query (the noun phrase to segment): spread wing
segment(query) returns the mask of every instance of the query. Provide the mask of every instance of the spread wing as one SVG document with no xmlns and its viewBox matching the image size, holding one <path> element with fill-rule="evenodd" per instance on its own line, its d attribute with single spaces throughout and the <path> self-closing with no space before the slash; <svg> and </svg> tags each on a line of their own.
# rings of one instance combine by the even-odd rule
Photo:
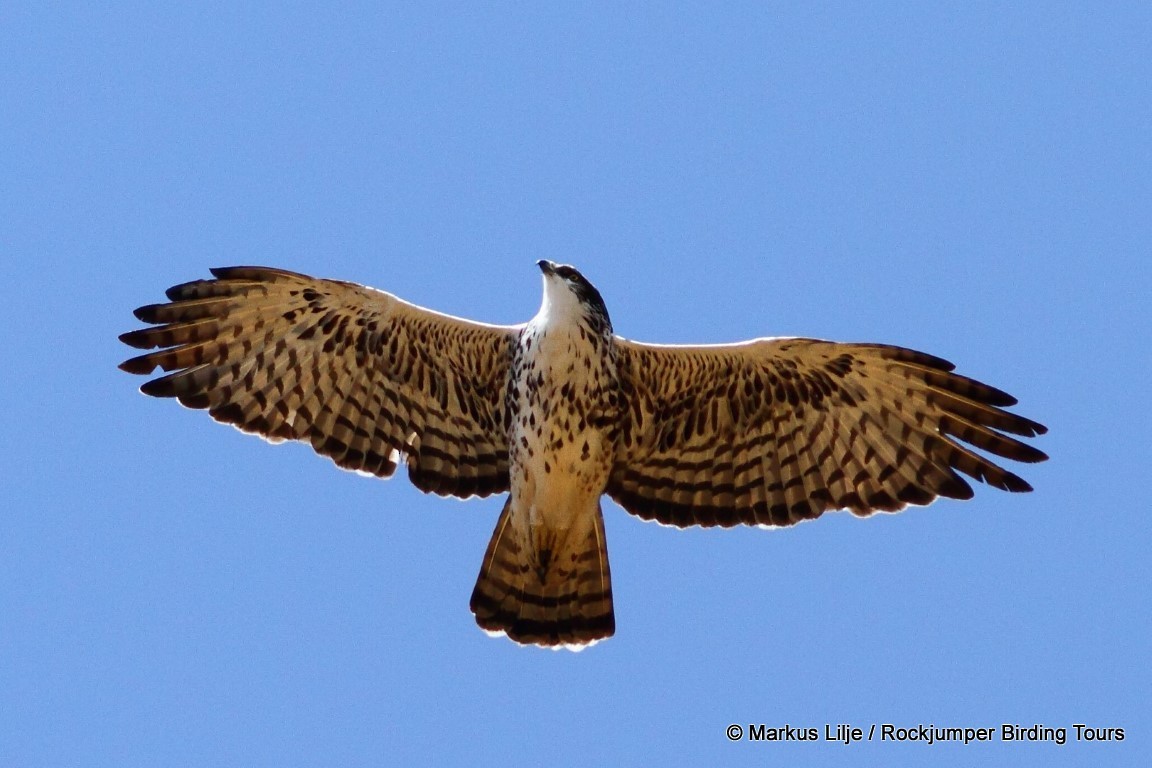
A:
<svg viewBox="0 0 1152 768">
<path fill-rule="evenodd" d="M 144 306 L 134 312 L 140 320 L 158 325 L 121 335 L 122 342 L 141 349 L 161 348 L 122 363 L 124 371 L 148 375 L 158 366 L 171 373 L 144 383 L 140 390 L 152 396 L 177 398 L 187 407 L 205 409 L 215 419 L 275 441 L 300 439 L 344 468 L 386 477 L 393 475 L 400 455 L 406 455 L 410 478 L 421 490 L 464 497 L 502 492 L 508 489 L 508 452 L 504 428 L 506 383 L 518 328 L 484 325 L 428 311 L 380 291 L 351 283 L 324 280 L 270 268 L 238 267 L 211 270 L 217 279 L 188 282 L 166 291 L 171 303 Z"/>
<path fill-rule="evenodd" d="M 1005 491 L 1031 491 L 1027 482 L 967 446 L 1026 463 L 1046 460 L 1046 454 L 1005 434 L 1033 436 L 1047 432 L 1043 425 L 1001 409 L 1017 401 L 998 389 L 955 374 L 947 361 L 907 349 L 881 345 L 845 344 L 798 338 L 768 339 L 723 346 L 657 346 L 616 339 L 627 402 L 617 459 L 606 491 L 626 510 L 643 518 L 678 526 L 789 525 L 834 509 L 847 509 L 858 515 L 897 510 L 909 504 L 926 504 L 938 497 L 970 498 L 973 490 L 957 471 Z"/>
</svg>

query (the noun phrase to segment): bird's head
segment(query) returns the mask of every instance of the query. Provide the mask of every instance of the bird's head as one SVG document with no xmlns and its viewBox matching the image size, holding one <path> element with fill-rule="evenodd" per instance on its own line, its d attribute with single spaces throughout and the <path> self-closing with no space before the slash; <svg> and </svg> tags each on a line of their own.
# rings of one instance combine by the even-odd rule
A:
<svg viewBox="0 0 1152 768">
<path fill-rule="evenodd" d="M 567 265 L 560 265 L 547 260 L 541 260 L 536 263 L 543 273 L 544 291 L 541 314 L 548 316 L 551 321 L 561 320 L 584 321 L 600 332 L 611 334 L 612 329 L 607 310 L 599 291 L 574 267 Z"/>
</svg>

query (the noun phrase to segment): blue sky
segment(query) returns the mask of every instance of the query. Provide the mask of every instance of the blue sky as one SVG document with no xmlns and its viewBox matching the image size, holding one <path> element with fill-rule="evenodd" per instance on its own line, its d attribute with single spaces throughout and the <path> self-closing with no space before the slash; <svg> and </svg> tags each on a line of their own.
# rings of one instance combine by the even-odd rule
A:
<svg viewBox="0 0 1152 768">
<path fill-rule="evenodd" d="M 1152 12 L 1145 3 L 719 4 L 697 10 L 657 4 L 290 4 L 6 4 L 0 8 L 0 250 L 6 420 L 0 546 L 0 764 L 30 766 L 496 764 L 772 764 L 1139 764 L 1152 740 L 1147 496 L 1149 347 L 1152 221 Z M 792 530 L 675 531 L 644 523 L 605 501 L 618 636 L 579 655 L 518 647 L 477 630 L 466 604 L 501 502 L 426 498 L 401 477 L 385 483 L 341 472 L 300 445 L 274 447 L 136 391 L 140 381 L 117 370 L 133 308 L 218 265 L 258 263 L 367 283 L 439 310 L 504 324 L 527 320 L 539 305 L 538 258 L 574 263 L 601 289 L 621 335 L 654 342 L 721 342 L 775 334 L 886 342 L 930 351 L 1021 398 L 1020 412 L 1051 427 L 1037 443 L 1053 460 L 1022 470 L 1037 492 L 1012 496 L 980 486 L 975 499 L 861 521 L 840 513 Z M 728 743 L 728 724 L 989 726 L 1124 727 L 1124 743 L 934 745 Z"/>
</svg>

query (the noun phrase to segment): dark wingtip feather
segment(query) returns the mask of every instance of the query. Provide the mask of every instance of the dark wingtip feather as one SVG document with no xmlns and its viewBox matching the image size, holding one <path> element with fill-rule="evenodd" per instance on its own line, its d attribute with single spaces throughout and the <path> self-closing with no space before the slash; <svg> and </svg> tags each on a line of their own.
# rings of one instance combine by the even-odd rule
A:
<svg viewBox="0 0 1152 768">
<path fill-rule="evenodd" d="M 219 267 L 209 268 L 212 275 L 220 280 L 233 280 L 231 279 L 262 281 L 273 281 L 277 278 L 292 278 L 311 279 L 305 275 L 287 270 L 277 268 L 261 266 L 243 265 L 239 266 Z"/>
<path fill-rule="evenodd" d="M 155 320 L 156 312 L 158 308 L 165 305 L 151 304 L 136 308 L 133 312 L 133 315 L 139 320 L 143 322 L 156 322 Z"/>
<path fill-rule="evenodd" d="M 197 286 L 205 282 L 202 280 L 195 280 L 178 284 L 168 288 L 165 292 L 166 297 L 171 301 L 178 301 L 188 297 L 189 293 Z M 156 307 L 161 305 L 152 305 Z"/>
<path fill-rule="evenodd" d="M 118 368 L 125 372 L 140 375 L 146 375 L 152 372 L 156 368 L 156 363 L 152 358 L 150 354 L 146 354 L 128 359 L 119 364 Z"/>
<path fill-rule="evenodd" d="M 1026 463 L 1037 463 L 1045 461 L 1049 458 L 1047 454 L 1029 445 L 1020 444 L 1009 458 Z"/>
<path fill-rule="evenodd" d="M 986 384 L 979 382 L 979 384 L 984 390 L 981 394 L 981 399 L 986 403 L 1000 407 L 1009 407 L 1018 404 L 1018 399 L 1004 391 Z"/>
<path fill-rule="evenodd" d="M 139 329 L 134 331 L 124 333 L 119 335 L 119 340 L 126 345 L 139 349 L 148 349 L 156 346 L 151 340 L 149 336 L 149 329 Z"/>
<path fill-rule="evenodd" d="M 1013 474 L 1007 473 L 1004 479 L 1004 484 L 998 487 L 1009 492 L 1017 493 L 1032 492 L 1034 489 L 1028 482 Z"/>
<path fill-rule="evenodd" d="M 140 391 L 144 394 L 155 397 L 174 397 L 176 393 L 172 385 L 171 376 L 164 376 L 147 382 L 140 387 Z"/>
<path fill-rule="evenodd" d="M 946 372 L 952 372 L 955 368 L 955 364 L 945 359 L 920 351 L 893 345 L 878 344 L 873 346 L 883 351 L 882 356 L 887 359 L 913 363 Z"/>
<path fill-rule="evenodd" d="M 1034 437 L 1048 433 L 1047 427 L 1017 414 L 1001 412 L 993 415 L 998 419 L 995 423 L 991 420 L 984 423 L 989 426 L 993 426 L 1001 431 L 1025 437 Z"/>
</svg>

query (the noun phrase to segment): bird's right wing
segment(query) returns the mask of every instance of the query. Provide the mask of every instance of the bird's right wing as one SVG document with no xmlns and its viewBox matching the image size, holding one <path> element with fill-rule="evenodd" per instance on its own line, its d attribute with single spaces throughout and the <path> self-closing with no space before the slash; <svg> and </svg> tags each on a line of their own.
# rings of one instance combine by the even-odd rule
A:
<svg viewBox="0 0 1152 768">
<path fill-rule="evenodd" d="M 788 525 L 834 509 L 848 509 L 859 515 L 928 503 L 938 497 L 969 498 L 973 491 L 955 470 L 1007 491 L 1031 491 L 1025 481 L 962 443 L 1023 463 L 1045 460 L 1044 453 L 1003 433 L 1034 437 L 1047 431 L 1042 425 L 1002 409 L 1017 402 L 1003 391 L 951 372 L 953 365 L 939 358 L 899 347 L 791 338 L 711 346 L 658 346 L 617 339 L 620 372 L 625 392 L 625 414 L 607 492 L 628 511 L 644 518 L 679 526 Z"/>
<path fill-rule="evenodd" d="M 505 422 L 505 392 L 518 327 L 485 325 L 432 312 L 371 288 L 262 267 L 212 269 L 216 279 L 179 284 L 166 292 L 170 302 L 137 308 L 136 317 L 157 326 L 125 333 L 120 340 L 138 349 L 162 348 L 123 362 L 120 367 L 129 373 L 148 374 L 157 366 L 171 373 L 143 384 L 144 394 L 175 398 L 190 408 L 206 409 L 213 418 L 274 440 L 302 440 L 342 467 L 385 477 L 393 475 L 400 455 L 406 456 L 411 481 L 421 490 L 455 496 L 486 495 L 507 490 L 509 480 Z"/>
</svg>

